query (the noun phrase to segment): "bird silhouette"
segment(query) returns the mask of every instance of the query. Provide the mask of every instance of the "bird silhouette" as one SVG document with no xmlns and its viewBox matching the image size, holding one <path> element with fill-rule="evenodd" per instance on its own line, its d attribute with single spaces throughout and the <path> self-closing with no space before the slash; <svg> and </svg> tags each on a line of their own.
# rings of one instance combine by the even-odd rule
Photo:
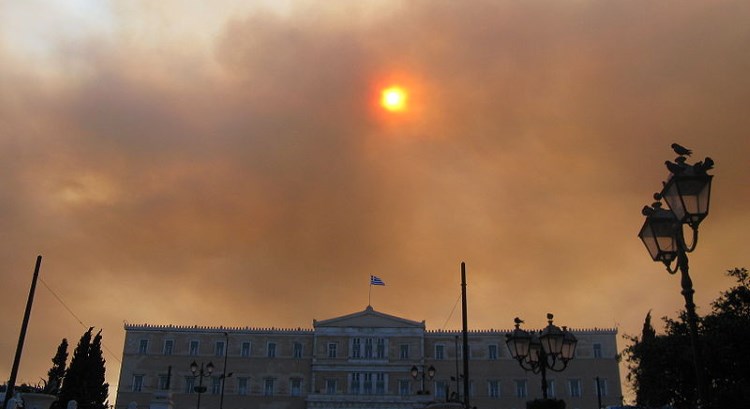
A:
<svg viewBox="0 0 750 409">
<path fill-rule="evenodd" d="M 518 317 L 515 317 L 514 321 L 517 325 L 518 324 L 524 323 L 525 322 Z"/>
<path fill-rule="evenodd" d="M 680 174 L 684 171 L 684 167 L 670 161 L 665 161 L 665 164 L 667 168 L 671 173 L 676 175 Z"/>
<path fill-rule="evenodd" d="M 700 161 L 694 164 L 693 168 L 696 173 L 704 173 L 709 170 L 713 168 L 714 162 L 710 157 L 705 157 L 704 161 Z"/>
<path fill-rule="evenodd" d="M 689 156 L 692 154 L 692 150 L 691 150 L 680 145 L 676 143 L 672 143 L 674 144 L 671 144 L 672 149 L 679 155 L 682 156 Z"/>
</svg>

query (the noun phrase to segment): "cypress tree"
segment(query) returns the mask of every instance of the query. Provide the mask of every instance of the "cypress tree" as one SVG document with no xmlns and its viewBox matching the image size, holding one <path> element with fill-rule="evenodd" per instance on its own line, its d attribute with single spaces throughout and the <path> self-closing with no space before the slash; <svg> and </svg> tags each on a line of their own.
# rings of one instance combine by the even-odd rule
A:
<svg viewBox="0 0 750 409">
<path fill-rule="evenodd" d="M 105 365 L 106 361 L 103 357 L 102 348 L 102 338 L 100 330 L 93 339 L 89 352 L 88 358 L 87 385 L 89 385 L 89 394 L 91 401 L 91 409 L 107 409 L 108 384 L 105 380 Z"/>
<path fill-rule="evenodd" d="M 107 403 L 108 385 L 105 381 L 105 361 L 102 355 L 101 344 L 101 331 L 92 339 L 93 326 L 87 332 L 83 334 L 74 352 L 68 369 L 65 375 L 59 397 L 61 407 L 65 407 L 70 400 L 76 400 L 80 409 L 106 409 Z"/>
<path fill-rule="evenodd" d="M 68 354 L 67 350 L 68 346 L 67 339 L 63 338 L 59 346 L 55 355 L 52 359 L 53 364 L 49 371 L 46 383 L 45 392 L 54 395 L 59 395 L 62 383 L 66 370 L 66 365 Z M 53 402 L 52 409 L 58 409 L 60 400 Z"/>
</svg>

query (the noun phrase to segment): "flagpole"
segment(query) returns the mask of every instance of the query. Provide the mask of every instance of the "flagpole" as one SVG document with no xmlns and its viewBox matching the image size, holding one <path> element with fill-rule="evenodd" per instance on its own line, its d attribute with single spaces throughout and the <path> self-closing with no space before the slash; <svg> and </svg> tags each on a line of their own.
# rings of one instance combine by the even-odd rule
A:
<svg viewBox="0 0 750 409">
<path fill-rule="evenodd" d="M 369 286 L 368 301 L 368 306 L 371 306 L 371 295 L 372 283 L 371 281 Z"/>
</svg>

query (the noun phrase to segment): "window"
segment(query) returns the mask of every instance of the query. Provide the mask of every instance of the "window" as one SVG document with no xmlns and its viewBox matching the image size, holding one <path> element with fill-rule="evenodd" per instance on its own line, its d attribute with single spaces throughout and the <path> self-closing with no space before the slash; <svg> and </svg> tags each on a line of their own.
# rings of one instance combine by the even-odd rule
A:
<svg viewBox="0 0 750 409">
<path fill-rule="evenodd" d="M 146 339 L 141 339 L 139 343 L 139 348 L 138 353 L 143 355 L 148 353 L 148 340 Z"/>
<path fill-rule="evenodd" d="M 604 397 L 608 396 L 608 390 L 607 379 L 600 378 L 596 378 L 595 380 L 594 378 L 594 390 L 597 390 L 597 387 L 598 386 L 598 392 L 598 396 Z M 597 383 L 598 380 L 598 385 L 597 386 Z"/>
<path fill-rule="evenodd" d="M 237 393 L 240 395 L 247 395 L 248 393 L 248 378 L 246 377 L 241 377 L 237 378 Z"/>
<path fill-rule="evenodd" d="M 491 360 L 497 360 L 498 358 L 498 346 L 495 344 L 488 346 L 488 359 Z"/>
<path fill-rule="evenodd" d="M 219 357 L 224 356 L 225 352 L 225 341 L 217 341 L 215 344 L 215 356 Z"/>
<path fill-rule="evenodd" d="M 193 356 L 198 355 L 199 353 L 199 347 L 200 343 L 196 340 L 191 340 L 189 346 L 189 354 Z"/>
<path fill-rule="evenodd" d="M 373 390 L 373 380 L 372 373 L 365 373 L 364 375 L 364 379 L 363 390 L 364 394 L 368 395 L 372 394 Z"/>
<path fill-rule="evenodd" d="M 492 398 L 498 398 L 500 389 L 499 386 L 499 381 L 495 380 L 491 380 L 489 381 L 488 382 L 488 396 Z"/>
<path fill-rule="evenodd" d="M 186 376 L 185 379 L 185 386 L 184 393 L 189 394 L 190 394 L 194 393 L 195 381 L 195 377 L 193 376 Z"/>
<path fill-rule="evenodd" d="M 435 359 L 437 360 L 441 360 L 445 359 L 445 349 L 444 345 L 435 345 Z"/>
<path fill-rule="evenodd" d="M 406 396 L 411 394 L 411 381 L 407 380 L 399 380 L 399 394 L 402 396 Z"/>
<path fill-rule="evenodd" d="M 292 378 L 290 381 L 290 395 L 293 396 L 301 396 L 302 390 L 302 379 L 298 378 Z"/>
<path fill-rule="evenodd" d="M 383 338 L 378 338 L 377 341 L 377 347 L 376 354 L 378 359 L 385 359 L 385 350 L 386 352 L 385 343 L 385 339 Z"/>
<path fill-rule="evenodd" d="M 378 395 L 384 395 L 385 393 L 385 374 L 383 373 L 376 373 L 375 392 Z"/>
<path fill-rule="evenodd" d="M 594 343 L 593 346 L 593 357 L 596 358 L 602 358 L 602 345 L 599 343 Z"/>
<path fill-rule="evenodd" d="M 161 390 L 168 390 L 170 386 L 169 384 L 170 380 L 168 375 L 164 374 L 160 374 L 158 377 L 158 389 Z"/>
<path fill-rule="evenodd" d="M 337 356 L 337 344 L 335 343 L 329 343 L 328 346 L 328 358 L 336 358 Z"/>
<path fill-rule="evenodd" d="M 548 379 L 547 384 L 547 389 L 548 397 L 550 398 L 554 398 L 556 397 L 555 386 L 555 381 L 551 379 Z"/>
<path fill-rule="evenodd" d="M 400 359 L 409 359 L 409 345 L 407 344 L 404 344 L 400 345 Z"/>
<path fill-rule="evenodd" d="M 243 342 L 241 345 L 241 351 L 240 355 L 243 357 L 249 357 L 251 352 L 251 343 L 249 342 Z"/>
<path fill-rule="evenodd" d="M 326 382 L 326 393 L 330 395 L 336 394 L 337 385 L 337 381 L 334 379 L 327 379 Z"/>
<path fill-rule="evenodd" d="M 572 397 L 581 397 L 582 392 L 580 379 L 571 379 L 568 381 L 569 391 L 569 396 Z"/>
<path fill-rule="evenodd" d="M 221 390 L 222 380 L 220 377 L 212 377 L 211 390 L 211 394 L 220 394 Z"/>
<path fill-rule="evenodd" d="M 141 392 L 143 387 L 143 383 L 144 375 L 139 374 L 135 374 L 134 376 L 133 374 L 132 385 L 132 391 L 135 392 Z"/>
<path fill-rule="evenodd" d="M 267 396 L 273 396 L 274 394 L 274 387 L 275 379 L 271 378 L 266 378 L 264 381 L 264 395 Z"/>
<path fill-rule="evenodd" d="M 527 385 L 527 380 L 515 380 L 515 383 L 516 397 L 521 398 L 526 398 L 528 394 Z"/>
<path fill-rule="evenodd" d="M 295 342 L 294 344 L 293 353 L 293 357 L 296 358 L 302 358 L 303 352 L 303 344 L 299 342 Z"/>
<path fill-rule="evenodd" d="M 446 398 L 446 382 L 444 381 L 436 381 L 435 384 L 435 392 L 434 396 L 437 398 Z"/>
<path fill-rule="evenodd" d="M 352 341 L 352 358 L 360 358 L 361 356 L 361 339 L 359 338 L 353 338 Z"/>
<path fill-rule="evenodd" d="M 276 357 L 276 343 L 272 342 L 269 342 L 267 345 L 267 357 L 272 358 Z"/>
<path fill-rule="evenodd" d="M 367 360 L 373 357 L 373 341 L 371 338 L 367 338 L 366 340 L 365 338 L 365 345 L 364 356 Z"/>
<path fill-rule="evenodd" d="M 169 339 L 164 341 L 163 352 L 164 355 L 171 355 L 173 354 L 174 344 L 174 340 Z"/>
<path fill-rule="evenodd" d="M 351 376 L 350 389 L 350 393 L 353 394 L 359 394 L 360 392 L 361 384 L 360 377 L 361 379 L 360 373 L 352 373 Z"/>
</svg>

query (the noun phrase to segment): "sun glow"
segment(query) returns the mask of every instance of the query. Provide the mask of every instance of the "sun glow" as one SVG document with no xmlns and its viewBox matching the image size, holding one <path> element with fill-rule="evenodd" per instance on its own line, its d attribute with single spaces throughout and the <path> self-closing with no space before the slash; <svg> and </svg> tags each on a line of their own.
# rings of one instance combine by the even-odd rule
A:
<svg viewBox="0 0 750 409">
<path fill-rule="evenodd" d="M 398 112 L 406 110 L 407 94 L 402 88 L 396 86 L 392 86 L 387 88 L 382 91 L 381 99 L 381 103 L 382 107 L 389 111 L 394 112 Z"/>
</svg>

